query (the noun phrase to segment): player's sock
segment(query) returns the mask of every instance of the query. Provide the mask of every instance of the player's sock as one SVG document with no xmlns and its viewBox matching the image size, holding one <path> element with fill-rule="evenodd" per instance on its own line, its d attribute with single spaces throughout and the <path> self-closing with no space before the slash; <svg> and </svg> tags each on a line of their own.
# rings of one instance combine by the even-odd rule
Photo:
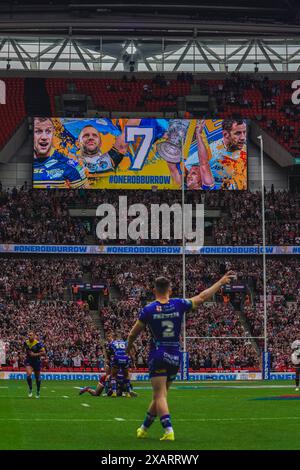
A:
<svg viewBox="0 0 300 470">
<path fill-rule="evenodd" d="M 36 379 L 37 394 L 40 394 L 41 383 L 41 379 Z"/>
<path fill-rule="evenodd" d="M 30 392 L 32 392 L 32 378 L 31 377 L 27 377 L 27 381 Z"/>
<path fill-rule="evenodd" d="M 106 380 L 105 383 L 104 388 L 105 386 L 104 390 L 107 395 L 109 392 L 109 386 L 110 384 L 108 380 Z"/>
<path fill-rule="evenodd" d="M 126 390 L 129 394 L 130 391 L 132 391 L 132 387 L 129 379 L 125 379 L 124 382 L 126 389 Z"/>
<path fill-rule="evenodd" d="M 115 379 L 112 379 L 111 382 L 112 392 L 115 393 L 117 392 L 117 383 Z"/>
<path fill-rule="evenodd" d="M 160 420 L 166 434 L 167 433 L 173 432 L 172 424 L 171 423 L 171 419 L 169 414 L 168 414 L 160 417 Z"/>
<path fill-rule="evenodd" d="M 146 416 L 142 425 L 142 429 L 147 430 L 153 423 L 155 421 L 156 415 L 154 415 L 149 412 L 147 412 Z"/>
</svg>

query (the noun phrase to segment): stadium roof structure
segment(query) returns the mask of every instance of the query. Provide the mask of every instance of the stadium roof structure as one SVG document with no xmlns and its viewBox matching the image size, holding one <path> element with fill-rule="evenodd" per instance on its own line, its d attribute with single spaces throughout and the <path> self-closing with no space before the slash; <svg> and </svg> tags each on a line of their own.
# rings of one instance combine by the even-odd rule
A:
<svg viewBox="0 0 300 470">
<path fill-rule="evenodd" d="M 181 0 L 139 3 L 135 0 L 102 2 L 90 0 L 86 3 L 78 0 L 53 0 L 48 2 L 21 0 L 0 3 L 0 69 L 32 71 L 84 71 L 89 72 L 110 71 L 128 71 L 133 67 L 135 72 L 175 72 L 180 71 L 203 72 L 255 72 L 297 72 L 300 67 L 300 3 L 296 0 L 252 0 L 214 0 L 210 1 L 188 0 L 186 4 Z"/>
<path fill-rule="evenodd" d="M 9 63 L 9 70 L 40 71 L 55 71 L 98 72 L 102 71 L 117 72 L 123 71 L 128 72 L 133 65 L 133 71 L 148 72 L 178 72 L 183 71 L 200 72 L 297 72 L 300 68 L 300 39 L 292 39 L 238 38 L 232 39 L 190 38 L 186 39 L 158 38 L 118 38 L 92 37 L 56 36 L 48 37 L 0 36 L 0 70 L 6 70 Z"/>
</svg>

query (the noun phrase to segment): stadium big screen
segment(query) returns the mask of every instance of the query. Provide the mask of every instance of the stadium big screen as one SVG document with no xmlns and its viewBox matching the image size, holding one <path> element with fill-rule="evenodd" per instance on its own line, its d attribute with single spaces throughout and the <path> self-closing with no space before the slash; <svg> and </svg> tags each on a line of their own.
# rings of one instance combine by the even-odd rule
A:
<svg viewBox="0 0 300 470">
<path fill-rule="evenodd" d="M 113 119 L 101 118 L 87 119 L 35 117 L 34 122 L 34 144 L 33 187 L 38 189 L 45 188 L 127 189 L 181 189 L 183 180 L 186 189 L 195 190 L 247 190 L 247 122 L 242 120 L 151 119 L 147 118 Z"/>
</svg>

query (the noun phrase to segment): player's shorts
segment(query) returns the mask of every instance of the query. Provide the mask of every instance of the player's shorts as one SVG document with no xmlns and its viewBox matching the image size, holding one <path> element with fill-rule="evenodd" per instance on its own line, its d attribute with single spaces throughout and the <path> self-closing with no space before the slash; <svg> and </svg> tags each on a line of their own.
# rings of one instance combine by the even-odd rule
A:
<svg viewBox="0 0 300 470">
<path fill-rule="evenodd" d="M 32 367 L 33 370 L 39 372 L 40 372 L 41 368 L 41 361 L 34 361 L 26 359 L 25 361 L 25 365 L 26 367 L 28 366 Z"/>
<path fill-rule="evenodd" d="M 122 356 L 114 356 L 111 362 L 110 366 L 112 367 L 116 367 L 119 369 L 126 369 L 130 367 L 131 363 L 131 362 L 130 358 L 126 355 Z"/>
<path fill-rule="evenodd" d="M 150 378 L 162 376 L 167 377 L 167 381 L 171 381 L 175 380 L 177 374 L 180 366 L 180 352 L 175 350 L 176 351 L 167 351 L 163 348 L 159 348 L 159 349 L 151 351 L 148 358 L 149 374 Z"/>
</svg>

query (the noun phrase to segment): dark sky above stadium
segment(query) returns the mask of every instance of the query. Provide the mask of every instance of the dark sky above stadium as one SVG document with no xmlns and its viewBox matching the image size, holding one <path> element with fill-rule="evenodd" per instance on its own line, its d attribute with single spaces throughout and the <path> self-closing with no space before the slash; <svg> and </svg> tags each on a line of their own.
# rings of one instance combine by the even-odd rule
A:
<svg viewBox="0 0 300 470">
<path fill-rule="evenodd" d="M 51 9 L 66 7 L 70 12 L 78 9 L 86 11 L 95 11 L 98 9 L 100 13 L 110 12 L 139 13 L 153 13 L 153 12 L 175 14 L 183 11 L 207 17 L 209 18 L 215 16 L 231 19 L 241 16 L 252 18 L 256 17 L 261 19 L 270 18 L 291 21 L 297 21 L 300 10 L 299 0 L 214 0 L 210 1 L 206 0 L 189 0 L 185 2 L 182 0 L 141 1 L 135 0 L 114 0 L 106 1 L 88 0 L 85 2 L 82 0 L 53 0 L 49 1 L 35 0 L 13 0 L 0 2 L 0 11 L 8 8 L 12 11 L 20 10 L 27 11 L 38 9 L 42 6 Z"/>
<path fill-rule="evenodd" d="M 0 33 L 31 32 L 45 32 L 43 34 L 64 33 L 72 27 L 72 34 L 101 33 L 101 35 L 119 33 L 140 35 L 145 33 L 155 35 L 159 32 L 166 36 L 173 34 L 177 36 L 194 34 L 213 35 L 233 36 L 239 34 L 250 36 L 254 34 L 260 34 L 264 36 L 297 37 L 300 33 L 300 0 L 154 0 L 150 1 L 140 0 L 105 0 L 101 1 L 89 0 L 43 0 L 5 0 L 0 2 Z M 45 27 L 49 24 L 48 31 Z M 221 27 L 216 27 L 216 22 Z M 209 28 L 209 24 L 214 26 Z"/>
</svg>

